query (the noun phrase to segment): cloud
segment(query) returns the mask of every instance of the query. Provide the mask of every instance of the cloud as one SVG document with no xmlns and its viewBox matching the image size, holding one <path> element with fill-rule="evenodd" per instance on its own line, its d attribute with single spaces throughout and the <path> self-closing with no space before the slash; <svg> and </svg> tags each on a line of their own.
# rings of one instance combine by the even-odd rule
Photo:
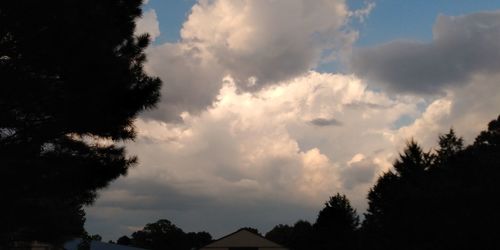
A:
<svg viewBox="0 0 500 250">
<path fill-rule="evenodd" d="M 157 15 L 155 10 L 154 9 L 150 9 L 144 13 L 143 14 L 141 18 L 137 19 L 136 24 L 136 28 L 135 33 L 136 35 L 140 35 L 146 33 L 150 34 L 150 38 L 153 42 L 160 34 L 159 23 L 157 19 Z M 143 3 L 146 4 L 148 3 Z"/>
<path fill-rule="evenodd" d="M 340 173 L 342 177 L 343 185 L 346 189 L 351 189 L 361 184 L 366 183 L 371 184 L 375 177 L 376 171 L 376 167 L 377 163 L 373 160 L 366 157 L 361 153 L 353 156 L 353 158 L 349 161 L 345 167 L 341 169 Z"/>
<path fill-rule="evenodd" d="M 488 122 L 492 120 L 500 114 L 500 86 L 498 83 L 500 80 L 500 74 L 478 74 L 470 78 L 462 87 L 449 90 L 442 96 L 432 101 L 418 118 L 412 123 L 406 126 L 399 128 L 399 138 L 414 138 L 428 148 L 436 146 L 438 133 L 446 133 L 452 126 L 458 135 L 463 136 L 467 144 L 473 143 L 480 130 L 486 130 Z"/>
<path fill-rule="evenodd" d="M 147 49 L 148 62 L 145 66 L 146 71 L 150 74 L 159 76 L 163 81 L 163 85 L 161 91 L 161 100 L 156 109 L 143 114 L 143 117 L 151 119 L 169 122 L 182 122 L 181 113 L 186 112 L 196 115 L 212 105 L 215 100 L 223 83 L 223 69 L 217 63 L 213 57 L 195 47 L 188 44 L 180 43 L 167 43 Z"/>
<path fill-rule="evenodd" d="M 223 78 L 230 75 L 240 92 L 256 92 L 266 87 L 281 83 L 306 73 L 325 60 L 339 59 L 344 51 L 348 51 L 357 37 L 357 32 L 348 28 L 347 23 L 350 18 L 357 18 L 358 14 L 354 15 L 343 0 L 332 1 L 326 0 L 311 1 L 301 0 L 256 1 L 246 0 L 226 0 L 206 1 L 202 0 L 193 7 L 182 27 L 180 41 L 176 43 L 168 43 L 154 46 L 147 51 L 148 61 L 146 69 L 149 74 L 158 76 L 163 80 L 162 99 L 158 109 L 147 113 L 143 117 L 170 122 L 180 122 L 182 112 L 187 112 L 194 115 L 198 114 L 215 102 L 218 92 L 223 87 Z"/>
<path fill-rule="evenodd" d="M 170 123 L 148 119 L 137 119 L 138 139 L 126 146 L 131 154 L 139 155 L 140 165 L 129 171 L 128 176 L 112 184 L 88 213 L 92 221 L 99 221 L 100 214 L 113 213 L 106 220 L 121 226 L 123 234 L 130 228 L 135 228 L 160 218 L 172 219 L 185 230 L 202 230 L 210 224 L 209 231 L 220 235 L 242 226 L 254 226 L 264 231 L 279 223 L 292 223 L 299 219 L 314 219 L 322 204 L 332 195 L 337 192 L 345 193 L 361 212 L 366 206 L 366 193 L 377 174 L 389 168 L 396 151 L 392 141 L 398 131 L 390 129 L 390 125 L 404 114 L 416 115 L 417 109 L 417 98 L 392 99 L 382 93 L 369 90 L 364 83 L 354 76 L 325 74 L 312 72 L 284 83 L 252 93 L 240 92 L 233 78 L 226 77 L 214 104 L 198 115 L 183 114 L 183 123 Z M 325 126 L 319 129 L 308 122 L 319 117 L 333 117 L 350 126 Z M 372 108 L 369 104 L 352 109 L 352 104 L 369 102 L 377 106 L 391 106 L 391 109 Z M 358 154 L 364 155 L 363 161 L 356 158 Z M 118 236 L 116 231 L 106 234 Z M 278 215 L 275 211 L 288 211 Z"/>
<path fill-rule="evenodd" d="M 350 12 L 349 15 L 358 19 L 361 23 L 365 22 L 366 19 L 374 8 L 375 8 L 376 4 L 373 2 L 365 2 L 365 7 L 360 9 L 356 9 L 356 10 Z"/>
<path fill-rule="evenodd" d="M 357 14 L 347 9 L 344 1 L 199 1 L 192 11 L 182 29 L 180 42 L 156 45 L 148 49 L 147 72 L 163 79 L 162 99 L 158 109 L 138 118 L 135 124 L 138 132 L 137 140 L 126 145 L 131 154 L 139 156 L 139 166 L 130 170 L 128 176 L 113 183 L 101 195 L 94 206 L 88 209 L 88 230 L 114 240 L 160 218 L 169 219 L 186 231 L 208 230 L 217 237 L 243 226 L 253 226 L 265 232 L 278 223 L 292 223 L 299 219 L 314 220 L 317 212 L 328 197 L 338 192 L 346 194 L 360 213 L 366 208 L 366 194 L 379 174 L 389 169 L 408 138 L 415 137 L 427 148 L 434 145 L 438 134 L 452 126 L 469 141 L 495 116 L 500 103 L 500 76 L 494 70 L 495 62 L 477 68 L 462 57 L 478 61 L 481 48 L 470 48 L 463 43 L 495 47 L 485 41 L 497 35 L 491 13 L 456 17 L 440 17 L 436 24 L 434 40 L 430 43 L 397 42 L 380 46 L 380 54 L 374 47 L 363 50 L 356 57 L 367 62 L 353 61 L 357 74 L 349 75 L 319 73 L 310 69 L 333 55 L 325 52 L 334 49 L 333 56 L 351 46 L 357 34 L 345 28 L 346 19 L 364 17 L 371 7 Z M 392 95 L 367 86 L 373 79 L 392 91 L 407 93 L 427 93 L 439 90 L 442 95 L 422 98 L 417 95 Z M 397 70 L 430 82 L 415 86 L 400 73 L 388 70 Z M 462 39 L 468 33 L 479 40 L 454 41 L 453 37 Z M 450 65 L 464 65 L 464 72 L 453 71 Z M 401 117 L 407 117 L 408 122 L 400 126 Z M 463 79 L 459 84 L 453 84 L 451 79 Z M 451 76 L 438 75 L 449 69 Z M 441 53 L 444 59 L 431 53 Z M 413 64 L 416 68 L 404 68 Z M 449 47 L 455 48 L 454 55 Z"/>
<path fill-rule="evenodd" d="M 137 120 L 138 140 L 126 146 L 131 154 L 139 155 L 140 165 L 130 170 L 128 176 L 113 183 L 100 197 L 94 207 L 88 209 L 88 231 L 100 233 L 113 240 L 147 223 L 166 217 L 187 231 L 207 230 L 217 237 L 243 226 L 253 226 L 264 232 L 281 223 L 292 223 L 299 219 L 314 220 L 324 201 L 337 192 L 346 194 L 360 213 L 366 209 L 366 194 L 378 176 L 391 167 L 393 161 L 404 145 L 405 140 L 414 137 L 427 149 L 436 145 L 437 135 L 446 131 L 451 126 L 470 143 L 479 131 L 485 128 L 487 122 L 498 115 L 500 104 L 500 75 L 476 76 L 462 87 L 449 91 L 445 95 L 430 102 L 423 112 L 419 108 L 423 99 L 409 96 L 390 97 L 386 94 L 368 89 L 365 83 L 355 76 L 311 73 L 293 80 L 252 94 L 239 92 L 232 79 L 227 77 L 214 105 L 198 115 L 184 114 L 184 123 L 175 124 L 143 119 Z M 350 126 L 326 126 L 318 129 L 307 122 L 319 117 L 335 117 Z M 407 126 L 396 129 L 391 125 L 404 115 L 416 118 Z"/>
<path fill-rule="evenodd" d="M 316 119 L 312 119 L 309 123 L 313 125 L 322 127 L 325 126 L 341 126 L 342 124 L 341 122 L 333 118 L 328 119 L 324 118 L 314 118 Z"/>
<path fill-rule="evenodd" d="M 388 90 L 399 93 L 434 94 L 444 94 L 444 90 L 452 86 L 463 86 L 476 74 L 492 73 L 500 70 L 500 15 L 499 11 L 492 12 L 481 12 L 468 15 L 452 17 L 442 15 L 438 17 L 433 29 L 433 40 L 428 43 L 409 41 L 396 41 L 374 47 L 357 50 L 352 60 L 352 69 L 357 75 L 368 78 Z"/>
<path fill-rule="evenodd" d="M 349 15 L 349 11 L 344 1 L 314 1 L 292 0 L 262 1 L 238 0 L 236 1 L 200 1 L 193 9 L 181 32 L 183 39 L 191 42 L 215 55 L 218 61 L 234 79 L 239 88 L 246 90 L 257 90 L 266 85 L 288 79 L 306 72 L 314 66 L 320 58 L 322 50 L 338 48 L 343 45 L 344 39 L 352 40 L 352 34 L 341 29 L 344 25 Z M 256 80 L 253 84 L 247 80 L 252 77 Z"/>
<path fill-rule="evenodd" d="M 209 231 L 214 238 L 219 238 L 244 226 L 259 228 L 260 232 L 266 232 L 272 229 L 274 225 L 286 223 L 291 224 L 295 222 L 298 217 L 310 220 L 314 220 L 316 216 L 316 212 L 308 206 L 297 204 L 287 204 L 280 201 L 267 200 L 259 202 L 252 201 L 244 204 L 226 201 L 227 202 L 213 203 L 208 202 L 199 207 L 192 207 L 186 210 L 150 209 L 132 209 L 122 208 L 120 203 L 113 205 L 104 205 L 99 202 L 94 206 L 86 209 L 87 213 L 86 227 L 88 231 L 98 233 L 110 239 L 115 240 L 123 235 L 128 235 L 144 227 L 146 223 L 154 222 L 161 218 L 168 219 L 181 228 L 186 232 L 195 231 Z"/>
</svg>

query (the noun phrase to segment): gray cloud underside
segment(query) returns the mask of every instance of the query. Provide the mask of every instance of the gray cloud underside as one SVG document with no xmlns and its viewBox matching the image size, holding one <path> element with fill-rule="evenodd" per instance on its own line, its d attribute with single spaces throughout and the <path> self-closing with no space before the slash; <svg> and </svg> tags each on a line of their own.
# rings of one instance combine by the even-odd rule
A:
<svg viewBox="0 0 500 250">
<path fill-rule="evenodd" d="M 223 83 L 223 78 L 230 75 L 241 92 L 257 92 L 265 88 L 307 73 L 327 57 L 348 51 L 357 36 L 356 31 L 345 28 L 349 18 L 360 18 L 368 13 L 371 7 L 358 14 L 351 14 L 344 0 L 331 1 L 327 0 L 307 1 L 301 0 L 253 1 L 219 1 L 200 1 L 195 4 L 183 25 L 181 32 L 181 38 L 178 42 L 154 45 L 147 50 L 148 61 L 145 66 L 148 73 L 159 77 L 163 80 L 162 95 L 158 108 L 141 115 L 144 118 L 174 123 L 182 122 L 181 113 L 186 112 L 196 115 L 210 107 L 216 100 Z M 158 23 L 154 15 L 148 15 L 140 23 L 141 30 L 156 34 Z"/>
<path fill-rule="evenodd" d="M 164 81 L 162 101 L 158 109 L 136 120 L 139 137 L 127 147 L 130 153 L 139 156 L 140 166 L 130 170 L 128 176 L 113 183 L 101 196 L 93 207 L 87 209 L 87 230 L 113 240 L 137 230 L 148 223 L 165 217 L 187 231 L 207 230 L 217 238 L 242 226 L 258 227 L 264 233 L 279 223 L 292 223 L 299 219 L 314 220 L 320 207 L 328 196 L 337 192 L 345 193 L 360 213 L 366 208 L 366 193 L 381 172 L 388 169 L 407 138 L 418 138 L 425 148 L 435 146 L 437 135 L 452 126 L 470 142 L 489 120 L 497 116 L 500 105 L 500 74 L 480 74 L 498 70 L 498 28 L 497 13 L 482 13 L 461 17 L 440 17 L 435 27 L 435 38 L 431 43 L 397 42 L 360 51 L 356 55 L 359 61 L 355 76 L 313 73 L 302 74 L 318 62 L 318 53 L 326 49 L 344 47 L 344 43 L 334 40 L 318 44 L 311 37 L 317 30 L 342 37 L 348 36 L 340 30 L 346 17 L 341 8 L 333 21 L 330 1 L 273 1 L 288 4 L 287 16 L 274 15 L 278 10 L 262 1 L 208 1 L 189 17 L 181 41 L 159 45 L 149 49 L 146 67 L 151 74 L 160 76 Z M 368 84 L 376 80 L 392 91 L 423 93 L 442 90 L 454 83 L 463 84 L 436 98 L 422 113 L 419 107 L 419 97 L 398 95 L 394 97 L 368 87 L 357 75 L 369 76 Z M 309 24 L 297 17 L 302 3 L 313 10 Z M 397 129 L 391 126 L 404 115 L 417 118 L 414 122 Z M 224 26 L 221 17 L 242 17 L 240 25 Z M 252 76 L 257 78 L 254 87 L 245 85 L 246 79 Z M 234 82 L 223 87 L 225 75 L 231 75 Z M 274 81 L 285 81 L 291 79 L 268 89 Z M 349 126 L 338 126 L 339 121 Z M 462 64 L 463 70 L 454 69 Z"/>
<path fill-rule="evenodd" d="M 101 199 L 92 207 L 87 209 L 89 216 L 87 216 L 87 229 L 91 232 L 98 232 L 102 235 L 114 240 L 125 234 L 127 235 L 141 228 L 147 223 L 153 222 L 161 218 L 168 219 L 185 231 L 209 231 L 215 238 L 220 237 L 243 226 L 259 228 L 264 233 L 268 231 L 275 225 L 285 223 L 293 224 L 299 218 L 307 219 L 312 221 L 320 204 L 316 208 L 306 204 L 288 203 L 283 199 L 268 199 L 248 200 L 242 199 L 236 202 L 232 199 L 222 198 L 209 198 L 202 195 L 188 194 L 168 185 L 145 181 L 132 183 L 125 181 L 118 181 L 110 192 L 104 194 L 105 199 Z M 122 197 L 117 190 L 123 190 L 127 195 Z"/>
<path fill-rule="evenodd" d="M 362 109 L 366 108 L 375 109 L 388 109 L 395 106 L 393 105 L 395 104 L 384 105 L 375 103 L 367 102 L 353 102 L 344 105 L 345 107 L 353 109 Z"/>
<path fill-rule="evenodd" d="M 323 118 L 316 118 L 312 120 L 309 123 L 313 125 L 322 127 L 327 126 L 341 126 L 342 124 L 341 122 L 334 118 L 329 119 Z"/>
<path fill-rule="evenodd" d="M 352 189 L 353 188 L 361 183 L 371 183 L 375 177 L 376 173 L 373 162 L 368 159 L 363 160 L 352 164 L 351 166 L 343 168 L 341 171 L 343 185 L 348 189 Z"/>
<path fill-rule="evenodd" d="M 500 20 L 500 11 L 493 12 L 483 12 L 457 17 L 439 16 L 433 30 L 434 38 L 430 43 L 422 43 L 411 41 L 397 41 L 375 47 L 360 49 L 354 53 L 352 61 L 352 68 L 354 72 L 375 82 L 391 91 L 403 93 L 433 94 L 440 93 L 447 87 L 453 85 L 464 85 L 471 76 L 480 73 L 490 73 L 500 70 Z"/>
</svg>

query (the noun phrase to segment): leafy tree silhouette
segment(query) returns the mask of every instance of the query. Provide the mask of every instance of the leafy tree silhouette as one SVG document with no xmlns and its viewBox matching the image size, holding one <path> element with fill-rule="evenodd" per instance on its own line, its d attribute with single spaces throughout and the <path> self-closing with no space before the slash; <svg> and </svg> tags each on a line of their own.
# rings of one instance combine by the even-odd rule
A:
<svg viewBox="0 0 500 250">
<path fill-rule="evenodd" d="M 464 149 L 464 139 L 461 137 L 457 137 L 453 129 L 450 129 L 448 133 L 440 136 L 438 141 L 439 147 L 436 151 L 436 160 L 435 165 L 443 165 L 447 164 L 448 160 L 453 157 L 457 154 Z"/>
<path fill-rule="evenodd" d="M 313 226 L 308 221 L 299 221 L 294 226 L 278 225 L 265 235 L 266 237 L 292 249 L 366 249 L 500 249 L 500 245 L 495 228 L 500 224 L 500 204 L 497 199 L 500 195 L 498 184 L 500 177 L 500 116 L 488 124 L 488 129 L 477 136 L 473 144 L 465 147 L 463 138 L 457 136 L 454 130 L 450 129 L 448 133 L 439 136 L 437 150 L 426 152 L 413 140 L 408 141 L 406 147 L 393 164 L 393 169 L 381 175 L 368 194 L 368 208 L 357 238 L 356 231 L 359 221 L 355 211 L 345 196 L 337 194 L 328 201 L 318 215 L 318 219 Z"/>
<path fill-rule="evenodd" d="M 299 220 L 294 224 L 291 236 L 291 240 L 289 244 L 293 250 L 300 250 L 315 249 L 315 244 L 313 240 L 313 228 L 310 222 L 303 220 Z"/>
<path fill-rule="evenodd" d="M 132 234 L 132 239 L 133 245 L 139 247 L 153 250 L 158 249 L 189 249 L 187 245 L 188 245 L 187 238 L 183 230 L 174 225 L 170 221 L 165 219 L 161 219 L 154 223 L 149 223 L 141 230 L 137 231 Z"/>
<path fill-rule="evenodd" d="M 363 236 L 363 245 L 365 249 L 498 249 L 500 244 L 496 237 L 494 228 L 500 223 L 500 217 L 497 212 L 500 208 L 495 197 L 500 197 L 500 190 L 497 183 L 500 177 L 500 117 L 489 123 L 488 130 L 481 132 L 472 145 L 464 147 L 462 137 L 457 137 L 452 128 L 447 134 L 439 136 L 439 148 L 433 153 L 424 153 L 414 142 L 410 142 L 398 161 L 394 165 L 395 172 L 390 171 L 381 176 L 368 195 L 369 205 L 362 228 Z"/>
<path fill-rule="evenodd" d="M 328 249 L 357 249 L 358 245 L 357 232 L 359 224 L 359 218 L 355 209 L 351 206 L 349 201 L 346 196 L 338 193 L 331 197 L 325 204 L 325 206 L 319 213 L 316 221 L 313 226 L 310 222 L 303 220 L 299 220 L 292 226 L 279 224 L 267 233 L 265 237 L 288 248 L 293 250 Z"/>
<path fill-rule="evenodd" d="M 116 242 L 116 244 L 121 245 L 127 246 L 132 244 L 132 241 L 130 237 L 123 235 L 125 236 L 121 236 Z"/>
<path fill-rule="evenodd" d="M 430 153 L 425 153 L 419 145 L 412 139 L 408 142 L 406 147 L 403 153 L 399 155 L 399 159 L 393 164 L 394 169 L 396 170 L 396 174 L 402 178 L 407 178 L 416 180 L 420 178 L 424 175 L 425 171 L 429 168 L 433 158 Z"/>
<path fill-rule="evenodd" d="M 189 249 L 198 249 L 212 242 L 212 236 L 207 232 L 204 231 L 200 232 L 189 232 L 186 234 L 188 243 L 189 245 Z"/>
<path fill-rule="evenodd" d="M 131 246 L 154 250 L 157 249 L 170 249 L 185 250 L 198 249 L 212 241 L 212 236 L 207 232 L 190 232 L 186 233 L 181 229 L 168 220 L 164 219 L 161 219 L 156 222 L 147 224 L 144 228 L 133 233 L 131 237 L 125 236 L 120 237 L 117 241 L 117 244 L 122 245 Z"/>
<path fill-rule="evenodd" d="M 351 206 L 349 201 L 346 196 L 338 193 L 332 197 L 325 203 L 325 207 L 319 212 L 317 219 L 314 225 L 313 225 L 315 237 L 318 244 L 318 249 L 357 249 L 357 239 L 356 234 L 359 224 L 359 218 L 355 209 Z"/>
<path fill-rule="evenodd" d="M 293 250 L 297 250 L 316 249 L 316 244 L 313 238 L 314 236 L 312 223 L 304 220 L 298 220 L 293 226 L 285 225 L 280 224 L 276 226 L 265 235 L 266 238 L 288 248 Z"/>
<path fill-rule="evenodd" d="M 265 238 L 266 238 L 281 245 L 291 248 L 292 246 L 290 245 L 293 229 L 294 228 L 288 225 L 278 224 L 280 225 L 276 225 L 273 229 L 266 233 Z"/>
<path fill-rule="evenodd" d="M 75 236 L 83 235 L 84 212 L 82 208 L 94 201 L 98 190 L 108 185 L 111 181 L 124 174 L 136 162 L 136 158 L 126 156 L 125 149 L 117 143 L 135 138 L 133 121 L 140 112 L 153 107 L 158 100 L 161 81 L 145 74 L 142 66 L 146 58 L 143 52 L 149 42 L 148 35 L 134 36 L 135 21 L 141 14 L 141 0 L 119 1 L 76 0 L 34 1 L 0 1 L 0 76 L 1 80 L 0 105 L 0 184 L 4 201 L 0 213 L 0 246 L 19 240 L 37 240 L 57 244 Z"/>
<path fill-rule="evenodd" d="M 364 248 L 371 249 L 388 249 L 422 247 L 432 244 L 432 239 L 426 234 L 428 224 L 433 212 L 429 173 L 436 158 L 431 152 L 424 152 L 420 146 L 413 140 L 407 143 L 406 148 L 393 165 L 395 171 L 390 171 L 381 176 L 374 187 L 370 191 L 368 195 L 369 206 L 363 224 L 363 233 L 365 237 L 363 240 Z"/>
</svg>

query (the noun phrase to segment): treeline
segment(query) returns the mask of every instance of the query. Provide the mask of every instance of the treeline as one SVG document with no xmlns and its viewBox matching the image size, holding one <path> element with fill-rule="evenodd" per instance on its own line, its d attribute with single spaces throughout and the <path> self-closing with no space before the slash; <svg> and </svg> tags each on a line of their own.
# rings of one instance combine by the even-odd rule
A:
<svg viewBox="0 0 500 250">
<path fill-rule="evenodd" d="M 356 244 L 357 236 L 357 232 L 359 225 L 359 218 L 354 208 L 352 208 L 346 196 L 338 193 L 332 197 L 325 203 L 325 207 L 320 211 L 315 222 L 312 225 L 309 221 L 301 220 L 297 221 L 293 226 L 285 225 L 277 225 L 264 236 L 275 242 L 292 249 L 351 249 Z"/>
<path fill-rule="evenodd" d="M 479 134 L 471 145 L 465 146 L 463 138 L 457 136 L 452 129 L 438 138 L 438 145 L 434 150 L 424 151 L 415 140 L 411 140 L 395 162 L 392 169 L 380 176 L 368 194 L 368 208 L 362 223 L 346 196 L 338 193 L 330 198 L 318 215 L 314 223 L 302 220 L 297 221 L 294 225 L 278 225 L 264 235 L 265 237 L 293 250 L 327 249 L 362 250 L 423 249 L 500 249 L 498 236 L 500 221 L 500 186 L 500 117 L 490 122 L 487 129 Z M 199 247 L 211 242 L 211 235 L 205 232 L 197 233 L 184 233 L 168 221 L 162 219 L 156 223 L 148 224 L 143 230 L 133 233 L 131 238 L 123 236 L 116 243 L 152 249 L 187 249 Z"/>
<path fill-rule="evenodd" d="M 197 249 L 211 242 L 213 237 L 207 232 L 190 232 L 186 233 L 181 229 L 166 219 L 161 219 L 154 223 L 149 223 L 141 230 L 132 233 L 131 237 L 125 236 L 120 237 L 116 242 L 116 244 L 131 246 L 148 249 L 167 249 L 186 250 Z"/>
<path fill-rule="evenodd" d="M 456 136 L 453 130 L 439 137 L 437 149 L 431 152 L 425 152 L 413 141 L 409 142 L 406 148 L 394 165 L 394 169 L 381 176 L 368 195 L 369 207 L 362 226 L 359 230 L 360 234 L 359 243 L 363 249 L 499 249 L 498 230 L 500 219 L 499 213 L 500 207 L 498 200 L 500 196 L 500 117 L 490 122 L 487 129 L 479 134 L 471 145 L 464 147 L 462 138 Z"/>
</svg>

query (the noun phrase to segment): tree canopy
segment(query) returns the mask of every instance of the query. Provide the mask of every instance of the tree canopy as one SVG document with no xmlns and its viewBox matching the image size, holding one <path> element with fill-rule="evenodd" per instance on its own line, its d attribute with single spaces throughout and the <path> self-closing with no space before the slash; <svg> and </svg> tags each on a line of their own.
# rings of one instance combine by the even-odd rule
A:
<svg viewBox="0 0 500 250">
<path fill-rule="evenodd" d="M 496 200 L 500 195 L 498 184 L 500 177 L 500 117 L 490 122 L 487 130 L 481 132 L 472 145 L 464 146 L 464 140 L 456 135 L 453 128 L 447 133 L 438 137 L 438 148 L 427 152 L 414 140 L 410 140 L 403 151 L 394 162 L 392 169 L 381 175 L 368 194 L 368 208 L 364 216 L 364 220 L 359 228 L 359 217 L 346 196 L 338 193 L 331 197 L 320 211 L 314 224 L 301 219 L 292 225 L 279 224 L 265 234 L 266 238 L 293 250 L 354 249 L 372 250 L 377 249 L 500 249 L 496 228 L 500 222 L 500 203 Z M 181 230 L 167 220 L 160 220 L 133 234 L 131 239 L 125 236 L 118 239 L 119 243 L 155 249 L 168 246 L 174 249 L 183 249 L 194 242 L 200 247 L 210 242 L 211 238 L 208 233 L 191 233 L 183 234 Z M 198 240 L 188 237 L 199 235 Z"/>
<path fill-rule="evenodd" d="M 349 201 L 346 196 L 338 193 L 336 195 L 331 197 L 325 204 L 325 206 L 319 213 L 314 226 L 313 224 L 315 236 L 319 245 L 318 249 L 352 249 L 356 248 L 356 234 L 359 224 L 359 218 L 355 209 L 351 206 Z"/>
<path fill-rule="evenodd" d="M 135 21 L 141 14 L 141 0 L 119 1 L 78 0 L 32 1 L 21 0 L 17 1 L 0 1 L 0 77 L 1 81 L 0 106 L 0 183 L 4 201 L 0 215 L 0 244 L 16 240 L 35 240 L 58 243 L 83 233 L 84 214 L 83 207 L 93 202 L 99 189 L 126 172 L 136 161 L 135 157 L 127 156 L 124 148 L 116 143 L 136 137 L 133 122 L 140 112 L 153 107 L 159 98 L 160 79 L 148 76 L 142 69 L 146 58 L 143 51 L 149 44 L 149 35 L 134 35 Z"/>
<path fill-rule="evenodd" d="M 131 237 L 125 236 L 120 237 L 117 241 L 117 244 L 137 247 L 154 250 L 159 249 L 171 249 L 184 250 L 197 249 L 211 242 L 213 237 L 207 232 L 190 232 L 186 233 L 181 229 L 168 220 L 164 219 L 157 220 L 157 222 L 149 223 L 142 229 L 132 233 Z"/>
<path fill-rule="evenodd" d="M 332 197 L 325 203 L 325 207 L 318 213 L 317 221 L 313 224 L 304 220 L 299 220 L 292 226 L 280 224 L 276 226 L 265 235 L 266 238 L 294 250 L 321 249 L 356 249 L 357 245 L 357 232 L 359 224 L 359 218 L 356 212 L 352 207 L 346 196 L 338 193 Z"/>
<path fill-rule="evenodd" d="M 266 238 L 281 245 L 290 247 L 289 244 L 294 227 L 292 227 L 288 225 L 278 224 L 265 234 L 265 238 Z"/>
<path fill-rule="evenodd" d="M 497 212 L 500 208 L 496 199 L 500 194 L 498 183 L 500 176 L 500 117 L 488 124 L 488 129 L 480 133 L 472 145 L 464 147 L 462 138 L 457 136 L 452 128 L 447 134 L 439 136 L 438 147 L 434 152 L 424 153 L 415 142 L 409 143 L 394 165 L 394 171 L 390 171 L 381 176 L 368 195 L 369 206 L 363 224 L 363 244 L 365 249 L 495 249 L 500 247 L 500 243 L 496 240 L 494 228 L 500 223 L 500 217 Z"/>
<path fill-rule="evenodd" d="M 266 234 L 267 238 L 294 250 L 301 249 L 389 249 L 499 249 L 500 243 L 496 236 L 500 217 L 498 213 L 500 206 L 497 200 L 500 195 L 498 184 L 500 177 L 500 116 L 488 124 L 487 130 L 480 132 L 473 144 L 465 146 L 464 139 L 456 135 L 454 130 L 450 129 L 448 133 L 439 135 L 437 148 L 426 152 L 415 140 L 408 141 L 406 147 L 393 164 L 393 168 L 380 176 L 368 194 L 368 206 L 362 226 L 358 228 L 358 217 L 355 210 L 350 205 L 347 197 L 338 193 L 327 201 L 313 225 L 306 221 L 299 221 L 293 226 L 279 224 Z"/>
</svg>

